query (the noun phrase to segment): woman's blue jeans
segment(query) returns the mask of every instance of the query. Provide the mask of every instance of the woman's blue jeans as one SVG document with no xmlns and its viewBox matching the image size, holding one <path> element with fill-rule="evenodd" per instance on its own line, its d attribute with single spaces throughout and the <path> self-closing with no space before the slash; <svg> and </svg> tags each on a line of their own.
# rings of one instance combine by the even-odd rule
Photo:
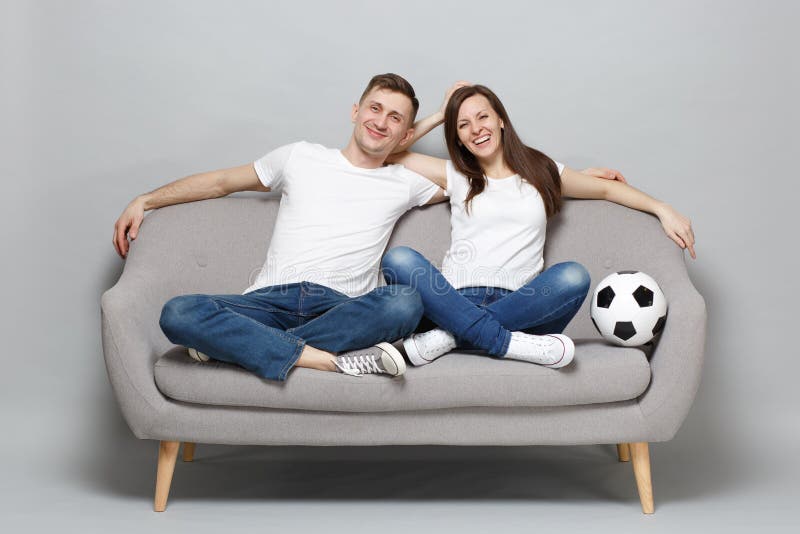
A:
<svg viewBox="0 0 800 534">
<path fill-rule="evenodd" d="M 171 342 L 195 349 L 215 359 L 237 364 L 264 378 L 282 381 L 299 358 L 306 343 L 316 348 L 335 353 L 367 347 L 383 341 L 393 341 L 412 333 L 422 317 L 423 309 L 419 294 L 411 288 L 399 285 L 379 287 L 364 295 L 352 298 L 323 285 L 307 282 L 301 282 L 262 288 L 245 294 L 219 295 L 194 294 L 174 297 L 164 305 L 160 319 L 161 328 Z"/>
<path fill-rule="evenodd" d="M 381 266 L 382 273 L 388 284 L 401 284 L 415 289 L 421 296 L 427 321 L 423 320 L 417 331 L 422 331 L 438 326 L 452 333 L 461 348 L 480 349 L 493 356 L 502 357 L 507 351 L 512 331 L 522 331 L 533 334 L 561 333 L 580 308 L 590 288 L 590 275 L 580 263 L 564 262 L 549 267 L 516 291 L 493 287 L 467 287 L 456 290 L 426 258 L 412 248 L 402 246 L 390 249 L 384 256 Z"/>
</svg>

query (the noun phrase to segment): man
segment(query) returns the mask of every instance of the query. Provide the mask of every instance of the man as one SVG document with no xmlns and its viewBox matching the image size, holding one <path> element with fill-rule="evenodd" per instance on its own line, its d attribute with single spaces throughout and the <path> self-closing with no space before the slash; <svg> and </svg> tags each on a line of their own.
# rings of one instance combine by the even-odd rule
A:
<svg viewBox="0 0 800 534">
<path fill-rule="evenodd" d="M 173 204 L 224 196 L 237 191 L 280 191 L 283 195 L 266 260 L 256 280 L 242 295 L 183 295 L 169 300 L 163 308 L 159 324 L 170 341 L 188 347 L 190 356 L 202 362 L 210 358 L 235 363 L 264 378 L 283 381 L 293 366 L 340 372 L 356 376 L 366 373 L 402 374 L 406 368 L 402 355 L 388 342 L 411 334 L 422 316 L 421 297 L 410 287 L 396 285 L 377 287 L 379 262 L 396 220 L 411 207 L 444 200 L 443 191 L 436 185 L 400 165 L 384 165 L 387 157 L 411 141 L 418 104 L 412 85 L 395 73 L 373 76 L 352 112 L 353 134 L 343 151 L 303 142 L 277 148 L 252 164 L 186 177 L 132 200 L 115 224 L 114 245 L 120 255 L 125 258 L 129 245 L 126 236 L 135 239 L 145 211 Z"/>
</svg>

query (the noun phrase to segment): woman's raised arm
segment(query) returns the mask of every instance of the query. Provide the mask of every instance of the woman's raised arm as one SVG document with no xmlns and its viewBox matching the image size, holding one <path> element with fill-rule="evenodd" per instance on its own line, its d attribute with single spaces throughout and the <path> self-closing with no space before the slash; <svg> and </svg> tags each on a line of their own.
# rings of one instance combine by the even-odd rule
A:
<svg viewBox="0 0 800 534">
<path fill-rule="evenodd" d="M 413 125 L 414 133 L 411 139 L 398 146 L 394 153 L 400 153 L 409 149 L 415 143 L 436 127 L 443 123 L 446 106 L 453 93 L 458 89 L 471 84 L 465 81 L 458 81 L 451 86 L 446 92 L 445 97 L 438 111 L 422 119 L 417 120 Z"/>
<path fill-rule="evenodd" d="M 688 249 L 692 258 L 696 258 L 694 247 L 695 239 L 690 220 L 678 212 L 668 204 L 657 200 L 625 183 L 619 181 L 599 178 L 578 172 L 565 166 L 561 176 L 562 188 L 562 195 L 575 198 L 588 199 L 605 199 L 635 209 L 651 213 L 658 217 L 666 234 L 682 248 Z"/>
<path fill-rule="evenodd" d="M 390 155 L 387 159 L 387 163 L 399 163 L 439 185 L 442 189 L 446 189 L 446 160 L 422 154 L 410 152 L 407 149 L 436 127 L 443 123 L 445 110 L 448 102 L 453 93 L 458 89 L 470 83 L 460 80 L 448 89 L 440 109 L 436 112 L 414 123 L 414 134 L 410 140 L 398 146 L 397 152 Z"/>
</svg>

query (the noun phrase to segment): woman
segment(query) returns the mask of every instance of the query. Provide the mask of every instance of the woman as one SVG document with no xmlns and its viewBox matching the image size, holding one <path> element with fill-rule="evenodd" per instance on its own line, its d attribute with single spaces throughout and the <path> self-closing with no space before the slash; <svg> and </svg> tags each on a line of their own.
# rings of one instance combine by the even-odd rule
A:
<svg viewBox="0 0 800 534">
<path fill-rule="evenodd" d="M 515 132 L 504 106 L 493 92 L 483 85 L 456 84 L 448 93 L 442 111 L 416 123 L 414 142 L 443 121 L 445 126 L 445 138 L 451 161 L 409 152 L 398 153 L 391 159 L 438 183 L 450 198 L 452 238 L 440 272 L 423 256 L 409 247 L 395 247 L 385 254 L 381 268 L 387 282 L 414 286 L 422 297 L 426 317 L 439 327 L 403 340 L 410 362 L 423 366 L 456 347 L 479 349 L 495 357 L 520 360 L 555 368 L 570 364 L 574 355 L 574 343 L 561 333 L 577 312 L 588 292 L 590 282 L 587 270 L 576 262 L 562 262 L 542 271 L 546 221 L 560 210 L 562 196 L 586 199 L 604 199 L 657 215 L 667 235 L 694 257 L 694 237 L 689 220 L 667 205 L 627 185 L 618 172 L 591 169 L 580 173 L 553 161 L 546 155 L 523 144 Z"/>
</svg>

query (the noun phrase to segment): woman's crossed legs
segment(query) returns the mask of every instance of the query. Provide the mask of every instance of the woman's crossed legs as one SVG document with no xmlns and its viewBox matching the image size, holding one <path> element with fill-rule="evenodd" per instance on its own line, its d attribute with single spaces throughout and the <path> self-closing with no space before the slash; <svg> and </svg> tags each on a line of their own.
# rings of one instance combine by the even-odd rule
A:
<svg viewBox="0 0 800 534">
<path fill-rule="evenodd" d="M 565 365 L 563 358 L 551 363 L 549 354 L 541 361 L 527 357 L 531 351 L 537 353 L 555 350 L 575 351 L 570 339 L 561 334 L 582 304 L 589 290 L 590 278 L 585 268 L 577 262 L 563 262 L 550 267 L 516 291 L 489 287 L 473 287 L 456 290 L 432 264 L 418 252 L 408 247 L 394 247 L 383 258 L 381 269 L 387 283 L 409 285 L 418 291 L 423 301 L 425 317 L 440 327 L 425 338 L 425 334 L 415 336 L 415 341 L 432 343 L 436 352 L 451 350 L 455 346 L 480 349 L 493 356 L 520 359 L 557 367 Z M 412 356 L 414 346 L 408 354 L 413 363 L 427 363 L 427 358 L 417 362 Z M 441 329 L 453 335 L 449 338 L 442 335 Z M 571 353 L 566 360 L 571 361 Z"/>
</svg>

